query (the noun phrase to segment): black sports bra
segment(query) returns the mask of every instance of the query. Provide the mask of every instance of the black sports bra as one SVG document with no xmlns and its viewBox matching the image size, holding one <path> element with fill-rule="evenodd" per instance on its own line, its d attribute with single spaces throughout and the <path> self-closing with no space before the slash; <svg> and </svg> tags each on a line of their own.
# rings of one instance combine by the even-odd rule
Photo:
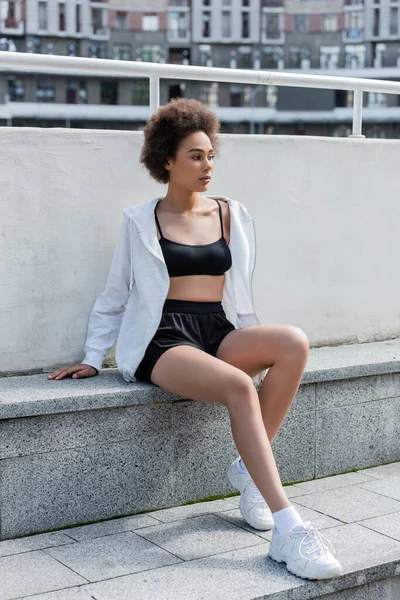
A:
<svg viewBox="0 0 400 600">
<path fill-rule="evenodd" d="M 231 268 L 232 264 L 231 252 L 224 238 L 221 206 L 219 201 L 215 199 L 218 204 L 222 235 L 220 239 L 212 243 L 203 245 L 190 245 L 184 244 L 167 239 L 163 236 L 155 209 L 155 218 L 161 237 L 159 241 L 164 257 L 170 277 L 194 275 L 222 275 Z"/>
</svg>

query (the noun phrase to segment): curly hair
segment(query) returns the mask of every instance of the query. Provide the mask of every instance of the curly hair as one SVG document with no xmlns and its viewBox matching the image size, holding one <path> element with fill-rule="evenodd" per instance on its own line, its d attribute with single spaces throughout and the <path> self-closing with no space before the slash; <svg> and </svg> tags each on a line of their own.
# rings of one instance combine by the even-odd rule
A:
<svg viewBox="0 0 400 600">
<path fill-rule="evenodd" d="M 221 130 L 221 125 L 216 115 L 198 100 L 182 98 L 174 98 L 166 105 L 161 107 L 151 116 L 143 130 L 145 140 L 141 152 L 140 161 L 149 172 L 151 177 L 161 183 L 169 183 L 169 172 L 164 166 L 169 159 L 175 159 L 177 150 L 182 140 L 189 134 L 202 131 L 210 138 L 215 154 L 218 154 L 219 146 L 218 134 Z"/>
</svg>

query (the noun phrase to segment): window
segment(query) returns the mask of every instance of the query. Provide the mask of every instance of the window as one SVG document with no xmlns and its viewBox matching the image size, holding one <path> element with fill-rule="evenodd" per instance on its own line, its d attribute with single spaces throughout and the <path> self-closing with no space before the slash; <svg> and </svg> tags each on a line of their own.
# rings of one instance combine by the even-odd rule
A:
<svg viewBox="0 0 400 600">
<path fill-rule="evenodd" d="M 237 60 L 237 68 L 242 69 L 253 69 L 253 64 L 251 48 L 249 47 L 239 47 L 238 49 Z"/>
<path fill-rule="evenodd" d="M 24 101 L 24 80 L 21 78 L 16 76 L 12 76 L 8 78 L 8 92 L 10 102 Z"/>
<path fill-rule="evenodd" d="M 364 45 L 345 45 L 345 68 L 365 68 L 365 55 L 366 49 Z"/>
<path fill-rule="evenodd" d="M 373 31 L 372 35 L 377 38 L 380 34 L 380 9 L 378 8 L 373 10 Z"/>
<path fill-rule="evenodd" d="M 102 35 L 106 34 L 106 30 L 104 26 L 103 28 L 103 11 L 102 9 L 92 8 L 91 14 L 92 18 L 92 28 L 93 34 Z"/>
<path fill-rule="evenodd" d="M 55 94 L 55 90 L 54 81 L 50 78 L 42 77 L 37 78 L 36 95 L 36 100 L 40 102 L 54 102 Z"/>
<path fill-rule="evenodd" d="M 148 79 L 137 79 L 133 82 L 132 89 L 132 105 L 149 105 L 149 83 Z"/>
<path fill-rule="evenodd" d="M 227 38 L 231 37 L 232 34 L 231 29 L 231 12 L 229 11 L 223 11 L 222 14 L 222 28 L 221 35 L 223 38 Z"/>
<path fill-rule="evenodd" d="M 382 107 L 387 105 L 387 95 L 383 93 L 372 92 L 368 92 L 367 99 L 367 106 L 370 107 Z"/>
<path fill-rule="evenodd" d="M 283 68 L 283 64 L 280 64 L 283 59 L 283 49 L 279 47 L 267 47 L 262 50 L 261 56 L 261 69 L 268 69 L 266 70 L 272 69 Z"/>
<path fill-rule="evenodd" d="M 170 39 L 183 39 L 187 38 L 188 34 L 188 30 L 187 17 L 188 13 L 184 12 L 179 12 L 171 11 L 168 16 L 169 16 L 168 34 Z"/>
<path fill-rule="evenodd" d="M 338 29 L 338 16 L 334 14 L 335 15 L 323 15 L 323 31 L 330 32 L 336 32 Z"/>
<path fill-rule="evenodd" d="M 58 6 L 58 27 L 59 31 L 65 31 L 66 29 L 66 4 L 64 3 L 59 3 Z"/>
<path fill-rule="evenodd" d="M 208 82 L 200 84 L 199 94 L 198 98 L 201 103 L 208 105 L 206 106 L 213 107 L 218 106 L 219 98 L 219 86 L 217 82 L 212 83 Z"/>
<path fill-rule="evenodd" d="M 128 60 L 128 61 L 132 60 L 132 49 L 130 44 L 128 43 L 114 43 L 113 48 L 113 59 L 118 60 Z"/>
<path fill-rule="evenodd" d="M 38 26 L 39 30 L 47 30 L 48 26 L 47 15 L 47 2 L 40 1 L 38 7 Z"/>
<path fill-rule="evenodd" d="M 207 11 L 204 11 L 202 15 L 202 37 L 210 37 L 211 35 L 211 12 Z"/>
<path fill-rule="evenodd" d="M 266 39 L 278 39 L 281 37 L 280 22 L 279 15 L 271 13 L 263 13 L 262 18 L 262 30 L 263 34 Z"/>
<path fill-rule="evenodd" d="M 390 10 L 390 35 L 394 35 L 397 36 L 399 31 L 398 23 L 399 19 L 398 7 L 391 7 Z"/>
<path fill-rule="evenodd" d="M 118 29 L 127 29 L 128 27 L 128 17 L 126 12 L 123 12 L 117 11 L 115 21 L 115 27 Z"/>
<path fill-rule="evenodd" d="M 159 63 L 161 60 L 161 46 L 159 45 L 155 45 L 147 44 L 142 46 L 142 50 L 141 57 L 144 62 L 155 62 Z"/>
<path fill-rule="evenodd" d="M 66 82 L 66 103 L 71 104 L 87 104 L 87 85 L 85 80 L 81 81 L 68 79 Z"/>
<path fill-rule="evenodd" d="M 320 47 L 320 69 L 333 69 L 338 68 L 338 63 L 340 51 L 340 47 L 334 46 L 336 47 Z"/>
<path fill-rule="evenodd" d="M 81 32 L 81 5 L 79 4 L 77 4 L 75 8 L 76 8 L 75 13 L 75 27 L 77 33 Z"/>
<path fill-rule="evenodd" d="M 345 13 L 346 35 L 347 39 L 352 40 L 362 39 L 364 32 L 364 15 L 362 11 L 353 11 Z"/>
<path fill-rule="evenodd" d="M 250 0 L 242 0 L 242 7 L 249 7 L 250 5 Z"/>
<path fill-rule="evenodd" d="M 235 107 L 239 107 L 243 105 L 243 86 L 239 85 L 231 85 L 230 88 L 230 106 Z"/>
<path fill-rule="evenodd" d="M 91 44 L 89 47 L 89 57 L 94 58 L 106 58 L 108 57 L 107 50 L 107 44 L 104 42 L 96 42 L 95 44 Z"/>
<path fill-rule="evenodd" d="M 16 8 L 16 2 L 14 1 L 9 1 L 6 5 L 6 7 L 8 3 L 8 8 L 7 12 L 5 16 L 5 27 L 7 27 L 12 28 L 17 27 Z"/>
<path fill-rule="evenodd" d="M 301 14 L 295 14 L 294 17 L 293 24 L 293 28 L 295 32 L 307 32 L 308 30 L 307 15 Z"/>
<path fill-rule="evenodd" d="M 199 54 L 199 66 L 205 66 L 212 67 L 212 50 L 211 45 L 205 44 L 200 44 L 198 48 Z"/>
<path fill-rule="evenodd" d="M 101 81 L 100 100 L 100 104 L 114 105 L 118 104 L 118 81 Z"/>
<path fill-rule="evenodd" d="M 241 33 L 241 37 L 244 38 L 249 38 L 250 36 L 250 31 L 249 16 L 250 18 L 249 12 L 245 11 L 247 12 L 242 12 Z"/>
<path fill-rule="evenodd" d="M 159 29 L 159 16 L 157 15 L 144 15 L 142 19 L 142 30 L 145 31 L 158 31 Z"/>
<path fill-rule="evenodd" d="M 293 69 L 308 68 L 310 67 L 310 50 L 306 47 L 291 47 L 289 50 L 289 61 L 290 59 L 289 68 Z"/>
</svg>

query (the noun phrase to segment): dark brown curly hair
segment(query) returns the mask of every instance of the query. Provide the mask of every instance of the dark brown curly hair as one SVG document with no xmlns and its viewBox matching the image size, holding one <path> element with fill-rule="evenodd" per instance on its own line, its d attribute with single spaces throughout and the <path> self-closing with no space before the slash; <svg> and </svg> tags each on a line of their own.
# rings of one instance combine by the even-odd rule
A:
<svg viewBox="0 0 400 600">
<path fill-rule="evenodd" d="M 169 159 L 175 159 L 177 150 L 182 140 L 189 134 L 202 131 L 209 137 L 215 154 L 218 154 L 219 146 L 218 134 L 221 130 L 221 125 L 216 115 L 206 106 L 197 100 L 184 98 L 174 98 L 166 105 L 161 107 L 151 116 L 143 130 L 145 140 L 141 151 L 140 160 L 155 180 L 161 183 L 169 183 L 169 172 L 164 166 Z"/>
</svg>

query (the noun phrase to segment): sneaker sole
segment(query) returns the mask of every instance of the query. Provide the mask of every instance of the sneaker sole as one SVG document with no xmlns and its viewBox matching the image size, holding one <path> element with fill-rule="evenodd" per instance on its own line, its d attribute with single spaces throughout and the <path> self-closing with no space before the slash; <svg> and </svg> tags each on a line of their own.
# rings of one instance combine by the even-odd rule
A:
<svg viewBox="0 0 400 600">
<path fill-rule="evenodd" d="M 271 530 L 274 526 L 274 521 L 265 524 L 257 525 L 253 524 L 245 515 L 242 510 L 241 503 L 240 499 L 239 508 L 241 513 L 244 520 L 248 524 L 253 528 L 257 530 L 264 531 Z M 234 465 L 230 465 L 227 472 L 227 476 L 230 483 L 233 487 L 242 493 L 244 488 L 241 489 L 235 476 L 236 467 Z"/>
<path fill-rule="evenodd" d="M 304 570 L 293 567 L 293 565 L 287 563 L 286 560 L 273 552 L 270 551 L 268 555 L 270 558 L 279 563 L 285 563 L 288 571 L 295 575 L 304 579 L 317 580 L 328 579 L 337 577 L 342 574 L 342 568 L 340 565 L 339 569 L 337 566 L 333 567 L 318 575 L 307 574 Z"/>
</svg>

